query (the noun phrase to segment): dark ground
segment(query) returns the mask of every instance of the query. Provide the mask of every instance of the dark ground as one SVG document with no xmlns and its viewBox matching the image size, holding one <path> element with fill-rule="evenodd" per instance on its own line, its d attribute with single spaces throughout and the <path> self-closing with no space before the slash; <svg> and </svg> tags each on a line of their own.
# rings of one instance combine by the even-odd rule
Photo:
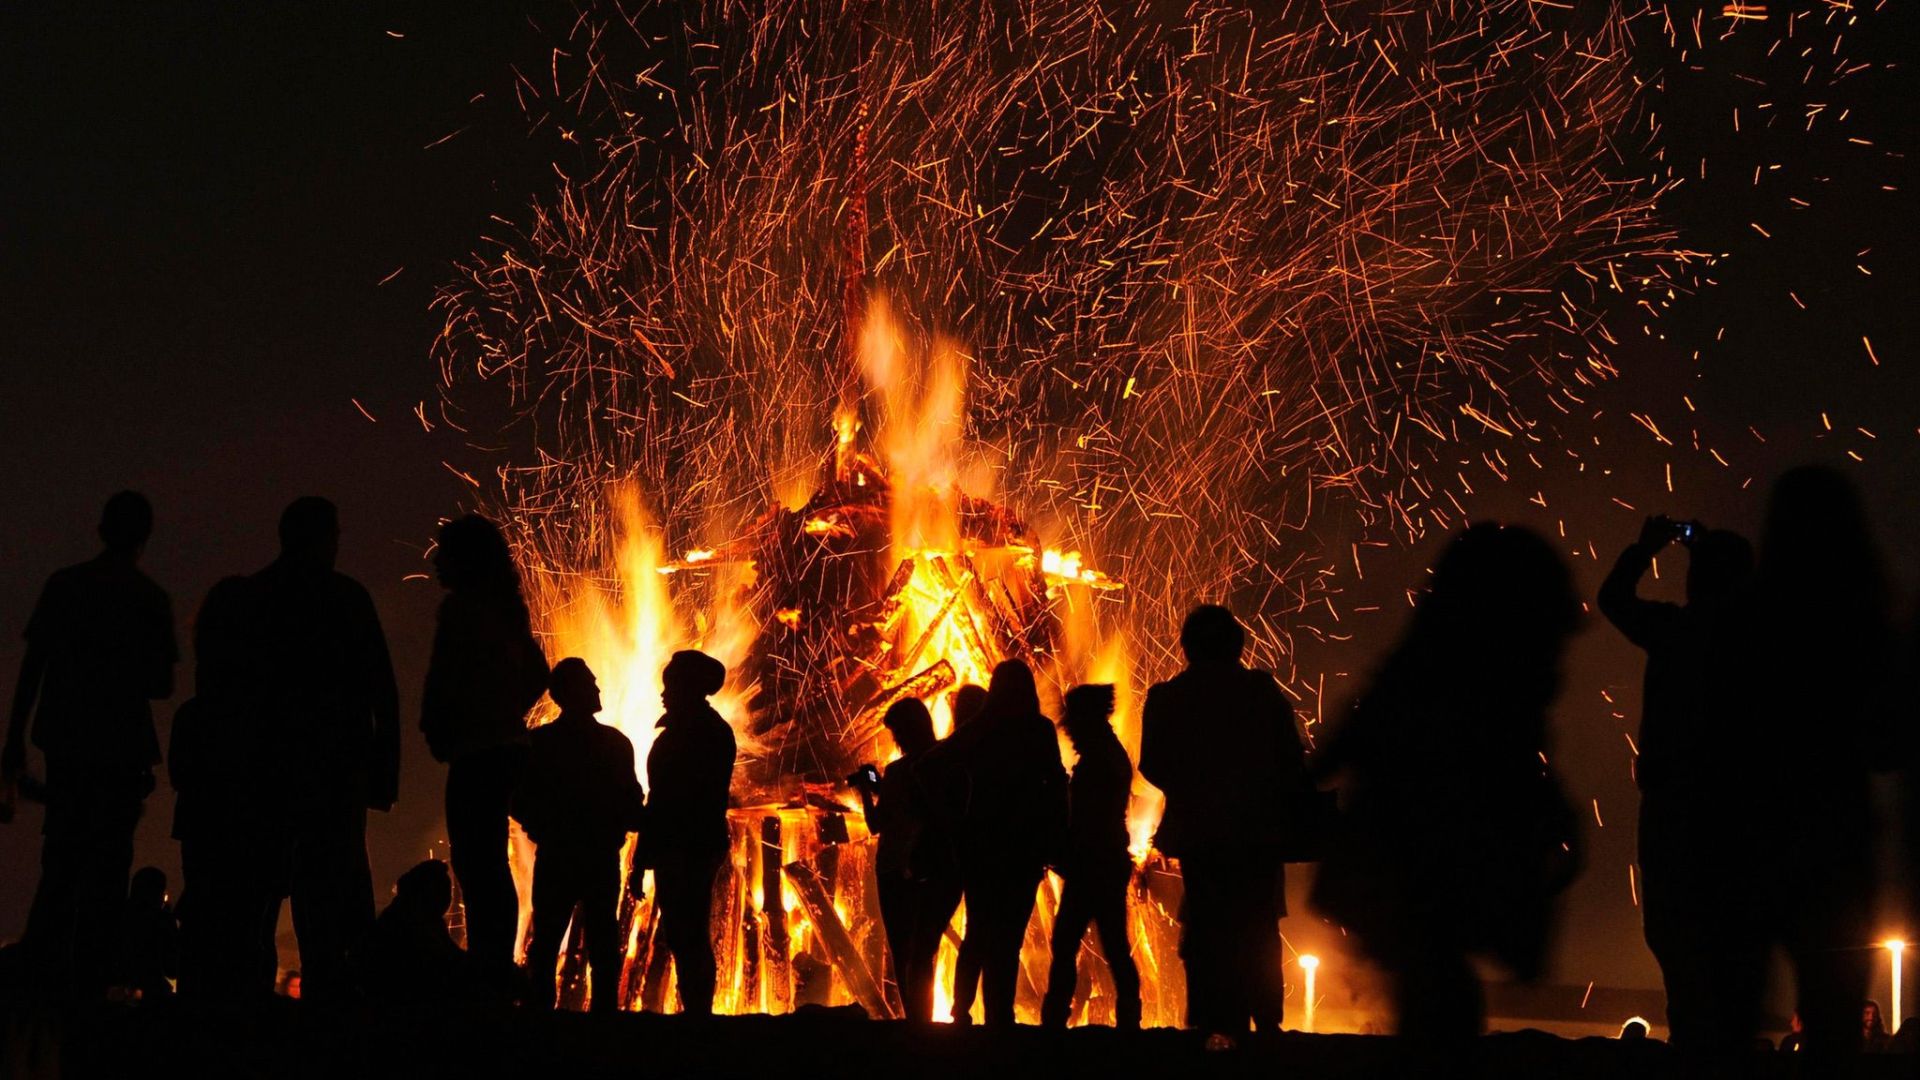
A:
<svg viewBox="0 0 1920 1080">
<path fill-rule="evenodd" d="M 1298 1078 L 1431 1075 L 1508 1077 L 1633 1078 L 1698 1075 L 1675 1062 L 1664 1044 L 1562 1039 L 1536 1031 L 1487 1036 L 1466 1062 L 1409 1061 L 1393 1040 L 1381 1037 L 1295 1034 L 1249 1040 L 1239 1051 L 1209 1055 L 1192 1033 L 1159 1028 L 1124 1036 L 1102 1027 L 1058 1034 L 1027 1027 L 1007 1034 L 947 1027 L 920 1033 L 902 1022 L 868 1022 L 854 1009 L 781 1017 L 723 1018 L 702 1022 L 652 1015 L 601 1017 L 493 1012 L 331 1013 L 281 1000 L 271 1008 L 224 1012 L 180 1007 L 112 1008 L 64 1018 L 21 1012 L 6 1013 L 0 1036 L 0 1077 L 260 1076 L 265 1077 L 569 1077 L 826 1077 L 1059 1076 L 1164 1077 L 1253 1075 Z M 1864 1058 L 1858 1077 L 1912 1076 L 1913 1058 Z M 1790 1058 L 1756 1054 L 1742 1076 L 1796 1077 Z"/>
</svg>

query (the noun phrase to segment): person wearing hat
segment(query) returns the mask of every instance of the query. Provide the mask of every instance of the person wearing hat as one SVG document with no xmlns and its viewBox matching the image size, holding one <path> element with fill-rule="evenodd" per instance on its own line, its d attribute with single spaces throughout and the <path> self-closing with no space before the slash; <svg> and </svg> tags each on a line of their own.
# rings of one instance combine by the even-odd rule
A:
<svg viewBox="0 0 1920 1080">
<path fill-rule="evenodd" d="M 727 813 L 737 743 L 731 727 L 706 700 L 724 685 L 726 670 L 721 662 L 699 651 L 685 650 L 674 653 L 663 672 L 663 716 L 646 764 L 652 792 L 642 836 L 642 862 L 654 870 L 659 933 L 674 960 L 678 992 L 686 1015 L 710 1015 L 717 970 L 710 933 L 712 887 L 729 849 Z M 629 884 L 637 886 L 642 875 L 634 874 Z"/>
</svg>

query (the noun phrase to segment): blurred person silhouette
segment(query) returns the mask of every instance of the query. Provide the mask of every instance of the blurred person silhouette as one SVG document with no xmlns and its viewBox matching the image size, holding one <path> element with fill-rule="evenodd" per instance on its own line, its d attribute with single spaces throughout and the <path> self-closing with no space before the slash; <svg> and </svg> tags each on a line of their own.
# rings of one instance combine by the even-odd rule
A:
<svg viewBox="0 0 1920 1080">
<path fill-rule="evenodd" d="M 180 954 L 179 924 L 167 902 L 168 879 L 163 870 L 147 865 L 132 875 L 123 924 L 120 982 L 143 1001 L 156 1001 L 172 996 L 174 979 L 178 973 Z"/>
<path fill-rule="evenodd" d="M 1745 1054 L 1759 1025 L 1757 987 L 1764 984 L 1769 956 L 1765 932 L 1752 914 L 1757 860 L 1725 840 L 1745 827 L 1728 813 L 1738 805 L 1723 788 L 1722 753 L 1739 734 L 1715 726 L 1734 719 L 1712 703 L 1720 696 L 1716 681 L 1755 568 L 1751 545 L 1737 534 L 1655 516 L 1647 519 L 1636 542 L 1625 548 L 1599 590 L 1598 607 L 1620 632 L 1647 654 L 1634 776 L 1641 792 L 1638 855 L 1644 933 L 1664 975 L 1671 1040 L 1678 1049 L 1730 1055 Z M 1659 552 L 1677 542 L 1688 552 L 1684 605 L 1642 599 L 1636 589 Z"/>
<path fill-rule="evenodd" d="M 527 964 L 532 985 L 530 1003 L 539 1008 L 552 1008 L 559 950 L 571 922 L 585 944 L 594 987 L 590 1008 L 598 1013 L 616 1011 L 624 949 L 618 935 L 618 909 L 621 892 L 621 852 L 629 833 L 641 828 L 646 796 L 637 777 L 635 754 L 630 740 L 618 730 L 594 719 L 602 707 L 599 685 L 583 659 L 567 658 L 552 667 L 550 694 L 561 711 L 555 721 L 533 730 L 521 780 L 511 799 L 511 812 L 536 846 L 532 893 L 533 909 Z M 501 959 L 490 950 L 488 960 Z"/>
<path fill-rule="evenodd" d="M 289 503 L 279 521 L 280 555 L 247 581 L 249 654 L 255 666 L 247 712 L 260 729 L 255 779 L 276 796 L 272 814 L 279 829 L 307 1000 L 328 1004 L 352 993 L 346 951 L 374 922 L 374 898 L 366 842 L 367 810 L 390 810 L 397 796 L 399 764 L 398 694 L 387 643 L 370 595 L 358 582 L 335 569 L 340 537 L 338 509 L 325 498 L 306 496 Z"/>
<path fill-rule="evenodd" d="M 270 997 L 277 973 L 276 926 L 280 900 L 289 891 L 276 796 L 263 764 L 271 755 L 256 708 L 259 697 L 250 583 L 245 577 L 229 577 L 213 586 L 194 621 L 194 696 L 175 710 L 167 754 L 168 777 L 176 795 L 172 834 L 180 846 L 183 886 L 177 909 L 181 928 L 181 965 L 178 988 L 182 997 L 227 999 Z"/>
<path fill-rule="evenodd" d="M 1788 1033 L 1782 1037 L 1778 1047 L 1780 1052 L 1789 1053 L 1797 1053 L 1802 1050 L 1804 1042 L 1804 1028 L 1799 1014 L 1796 1009 L 1791 1015 Z"/>
<path fill-rule="evenodd" d="M 663 714 L 646 765 L 652 792 L 641 836 L 641 865 L 653 869 L 661 939 L 671 953 L 684 1014 L 710 1016 L 717 975 L 711 924 L 713 889 L 730 845 L 727 816 L 737 745 L 733 730 L 706 699 L 723 688 L 727 672 L 722 662 L 694 649 L 674 653 L 663 670 Z M 635 872 L 629 879 L 630 888 L 639 886 L 643 876 Z"/>
<path fill-rule="evenodd" d="M 519 975 L 511 962 L 488 958 L 460 949 L 447 929 L 446 916 L 452 902 L 453 884 L 447 863 L 431 858 L 413 866 L 397 880 L 393 897 L 370 930 L 353 948 L 352 957 L 360 989 L 368 1001 L 387 1006 L 405 1006 L 459 1004 L 507 1004 L 512 1000 Z"/>
<path fill-rule="evenodd" d="M 445 810 L 452 866 L 465 908 L 467 948 L 476 955 L 507 964 L 513 961 L 518 930 L 518 898 L 509 864 L 508 808 L 528 747 L 527 715 L 548 686 L 547 658 L 533 635 L 517 569 L 507 543 L 495 525 L 480 515 L 467 515 L 442 525 L 434 558 L 436 570 L 447 594 L 440 607 L 421 706 L 421 727 L 435 760 L 448 763 Z"/>
<path fill-rule="evenodd" d="M 1463 1051 L 1484 1026 L 1484 1000 L 1470 959 L 1491 959 L 1524 982 L 1542 975 L 1553 928 L 1554 898 L 1578 872 L 1576 818 L 1547 763 L 1548 709 L 1559 692 L 1564 645 L 1578 624 L 1579 609 L 1567 568 L 1546 541 L 1520 528 L 1480 524 L 1453 537 L 1441 555 L 1403 637 L 1321 752 L 1321 770 L 1346 776 L 1344 835 L 1319 868 L 1312 894 L 1313 905 L 1341 926 L 1388 978 L 1400 1033 L 1422 1047 Z"/>
<path fill-rule="evenodd" d="M 904 1014 L 910 1019 L 924 1022 L 933 1020 L 935 966 L 939 945 L 958 899 L 959 887 L 952 874 L 928 873 L 927 863 L 942 861 L 931 848 L 929 813 L 915 781 L 914 769 L 921 757 L 936 744 L 933 718 L 922 701 L 906 697 L 889 707 L 882 720 L 901 754 L 881 773 L 866 765 L 852 778 L 863 804 L 869 828 L 878 838 L 875 866 L 880 910 Z"/>
<path fill-rule="evenodd" d="M 1832 1058 L 1857 1052 L 1861 1044 L 1860 1006 L 1871 974 L 1873 930 L 1875 816 L 1869 789 L 1869 772 L 1894 764 L 1891 693 L 1893 647 L 1886 578 L 1859 497 L 1843 475 L 1820 465 L 1784 472 L 1771 491 L 1753 590 L 1745 607 L 1729 620 L 1739 631 L 1726 659 L 1725 729 L 1741 733 L 1718 764 L 1721 772 L 1741 779 L 1729 801 L 1742 830 L 1724 839 L 1759 867 L 1758 903 L 1771 943 L 1785 947 L 1793 971 L 1806 1053 L 1830 1065 Z"/>
<path fill-rule="evenodd" d="M 1211 1045 L 1226 1046 L 1245 1035 L 1250 1026 L 1276 1032 L 1282 1024 L 1285 987 L 1279 921 L 1285 914 L 1282 793 L 1298 790 L 1305 784 L 1304 749 L 1291 706 L 1271 673 L 1242 665 L 1245 631 L 1229 609 L 1203 604 L 1188 614 L 1179 633 L 1187 669 L 1150 689 L 1143 708 L 1140 773 L 1165 795 L 1165 811 L 1152 842 L 1167 857 L 1178 860 L 1183 884 L 1181 955 L 1187 978 L 1186 1025 L 1209 1035 Z"/>
<path fill-rule="evenodd" d="M 1141 1018 L 1140 978 L 1133 959 L 1127 919 L 1127 892 L 1133 871 L 1127 817 L 1133 774 L 1132 763 L 1110 724 L 1115 705 L 1114 687 L 1105 684 L 1076 686 L 1065 695 L 1063 725 L 1077 758 L 1069 780 L 1067 843 L 1058 867 L 1064 883 L 1051 941 L 1051 965 L 1042 1011 L 1043 1026 L 1066 1027 L 1077 983 L 1080 945 L 1090 923 L 1095 927 L 1114 984 L 1116 1028 L 1138 1029 Z"/>
<path fill-rule="evenodd" d="M 940 793 L 934 804 L 935 819 L 953 838 L 967 913 L 967 937 L 978 959 L 985 1021 L 990 1026 L 1013 1026 L 1022 946 L 1046 866 L 1055 858 L 1066 829 L 1066 784 L 1052 725 L 1042 713 L 1033 671 L 1021 661 L 1007 660 L 994 667 L 984 704 L 975 718 L 926 755 L 919 770 L 930 790 Z M 962 1024 L 972 1003 L 962 972 L 956 971 L 953 1019 Z"/>
<path fill-rule="evenodd" d="M 24 631 L 26 641 L 0 765 L 9 792 L 23 779 L 27 764 L 27 734 L 45 758 L 44 819 L 40 878 L 22 938 L 23 963 L 45 992 L 56 998 L 100 998 L 112 977 L 133 860 L 133 836 L 161 756 L 150 701 L 171 696 L 178 654 L 168 595 L 140 570 L 138 563 L 153 526 L 153 509 L 144 495 L 124 490 L 106 500 L 97 530 L 103 549 L 91 560 L 55 572 L 46 582 Z"/>
</svg>

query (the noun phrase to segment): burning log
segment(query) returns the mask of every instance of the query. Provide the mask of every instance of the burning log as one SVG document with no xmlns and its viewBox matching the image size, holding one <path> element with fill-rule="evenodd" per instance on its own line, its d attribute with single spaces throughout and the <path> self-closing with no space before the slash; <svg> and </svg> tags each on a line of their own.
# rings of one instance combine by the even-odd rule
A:
<svg viewBox="0 0 1920 1080">
<path fill-rule="evenodd" d="M 772 1014 L 791 1012 L 793 987 L 789 933 L 786 920 L 781 869 L 783 858 L 782 831 L 778 814 L 769 814 L 761 821 L 760 854 L 762 894 L 761 910 L 765 925 L 764 948 L 764 995 L 765 1011 Z"/>
<path fill-rule="evenodd" d="M 870 1016 L 881 1018 L 897 1018 L 832 902 L 829 893 L 812 868 L 802 861 L 786 865 L 785 870 L 848 989 Z"/>
</svg>

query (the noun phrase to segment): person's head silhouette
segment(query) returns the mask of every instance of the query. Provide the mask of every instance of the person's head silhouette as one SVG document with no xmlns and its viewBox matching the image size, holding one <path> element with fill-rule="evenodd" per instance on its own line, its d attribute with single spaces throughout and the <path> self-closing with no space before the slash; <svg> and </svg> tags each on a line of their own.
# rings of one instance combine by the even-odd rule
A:
<svg viewBox="0 0 1920 1080">
<path fill-rule="evenodd" d="M 164 871 L 152 866 L 145 866 L 131 876 L 128 900 L 131 907 L 155 911 L 165 905 L 168 886 L 168 878 Z"/>
<path fill-rule="evenodd" d="M 952 692 L 949 703 L 953 724 L 953 729 L 957 731 L 963 729 L 976 719 L 985 705 L 988 693 L 985 687 L 974 684 L 964 684 Z"/>
<path fill-rule="evenodd" d="M 1418 606 L 1414 621 L 1447 628 L 1449 646 L 1475 651 L 1488 643 L 1526 644 L 1529 654 L 1539 647 L 1557 651 L 1561 641 L 1577 627 L 1581 608 L 1566 565 L 1546 540 L 1523 528 L 1486 523 L 1473 525 L 1453 538 L 1435 565 L 1428 593 Z"/>
<path fill-rule="evenodd" d="M 1745 538 L 1729 530 L 1715 529 L 1707 532 L 1690 546 L 1685 587 L 1687 600 L 1690 605 L 1719 603 L 1738 594 L 1750 584 L 1754 569 L 1754 554 L 1752 546 Z"/>
<path fill-rule="evenodd" d="M 549 680 L 549 694 L 563 714 L 593 716 L 601 711 L 602 705 L 599 687 L 594 674 L 582 658 L 568 657 L 553 665 Z"/>
<path fill-rule="evenodd" d="M 673 654 L 662 673 L 662 702 L 668 711 L 695 706 L 723 688 L 727 669 L 719 660 L 697 650 L 680 650 Z"/>
<path fill-rule="evenodd" d="M 923 702 L 917 698 L 907 697 L 893 703 L 884 714 L 882 722 L 903 754 L 916 754 L 933 745 L 936 740 L 932 716 Z"/>
<path fill-rule="evenodd" d="M 291 502 L 281 514 L 278 528 L 282 557 L 290 561 L 331 570 L 338 558 L 339 522 L 337 507 L 330 501 L 318 496 L 304 496 Z"/>
<path fill-rule="evenodd" d="M 151 535 L 154 519 L 153 509 L 146 497 L 128 489 L 112 495 L 104 505 L 98 527 L 98 535 L 106 549 L 112 553 L 131 556 L 140 552 Z"/>
<path fill-rule="evenodd" d="M 980 720 L 996 720 L 1037 715 L 1040 711 L 1040 703 L 1035 679 L 1031 669 L 1024 661 L 1009 659 L 998 664 L 991 673 L 987 696 L 983 704 Z"/>
<path fill-rule="evenodd" d="M 1887 592 L 1882 566 L 1862 502 L 1848 478 L 1827 466 L 1812 465 L 1794 468 L 1781 475 L 1773 487 L 1760 552 L 1759 574 L 1775 602 L 1783 600 L 1813 603 L 1830 608 L 1876 609 Z"/>
<path fill-rule="evenodd" d="M 442 921 L 452 904 L 453 886 L 447 862 L 436 859 L 427 859 L 413 866 L 397 880 L 391 910 L 425 921 Z"/>
<path fill-rule="evenodd" d="M 1227 664 L 1238 663 L 1244 650 L 1245 634 L 1243 627 L 1230 610 L 1219 605 L 1201 605 L 1189 613 L 1180 630 L 1180 644 L 1189 664 Z"/>
<path fill-rule="evenodd" d="M 441 583 L 450 590 L 459 591 L 467 590 L 517 595 L 521 588 L 519 575 L 508 544 L 493 522 L 477 514 L 469 514 L 445 523 L 440 529 L 434 557 L 435 568 Z"/>
<path fill-rule="evenodd" d="M 1064 714 L 1061 726 L 1075 746 L 1080 746 L 1090 737 L 1097 737 L 1111 730 L 1111 722 L 1116 700 L 1115 688 L 1110 684 L 1088 684 L 1074 687 L 1064 696 Z"/>
</svg>

